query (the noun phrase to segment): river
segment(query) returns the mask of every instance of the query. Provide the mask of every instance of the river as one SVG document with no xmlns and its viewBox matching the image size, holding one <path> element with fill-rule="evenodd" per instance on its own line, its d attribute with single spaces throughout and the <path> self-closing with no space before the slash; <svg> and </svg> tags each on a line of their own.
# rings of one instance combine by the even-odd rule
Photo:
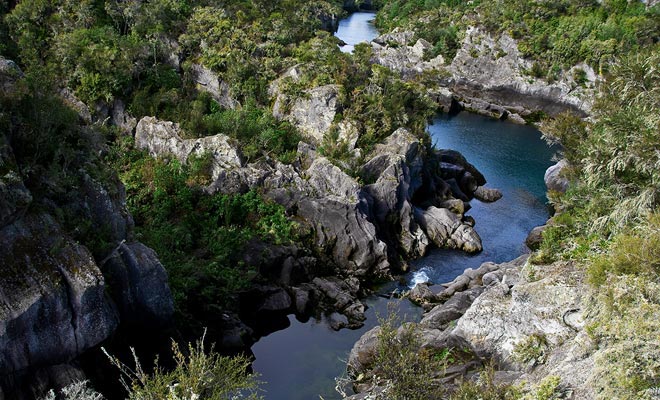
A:
<svg viewBox="0 0 660 400">
<path fill-rule="evenodd" d="M 342 52 L 352 53 L 355 45 L 362 42 L 368 42 L 375 38 L 379 33 L 373 23 L 376 13 L 374 12 L 361 11 L 350 14 L 347 18 L 340 20 L 335 36 L 342 40 L 346 44 L 340 47 Z"/>
<path fill-rule="evenodd" d="M 476 219 L 476 228 L 483 240 L 484 251 L 473 257 L 457 251 L 433 250 L 425 257 L 412 263 L 411 272 L 403 278 L 403 286 L 409 286 L 416 281 L 429 280 L 434 283 L 449 282 L 469 267 L 475 268 L 485 261 L 501 262 L 511 260 L 524 252 L 524 238 L 533 227 L 544 223 L 548 216 L 543 179 L 544 170 L 552 164 L 553 150 L 541 140 L 539 131 L 532 127 L 517 125 L 467 113 L 462 113 L 455 116 L 438 115 L 428 129 L 436 147 L 458 150 L 483 173 L 488 181 L 486 186 L 501 189 L 504 195 L 498 202 L 487 204 L 474 200 L 469 214 Z M 268 400 L 282 400 L 339 399 L 335 389 L 335 378 L 344 374 L 345 362 L 354 343 L 367 330 L 378 324 L 377 315 L 385 316 L 390 301 L 376 295 L 365 300 L 368 306 L 366 323 L 362 329 L 332 331 L 324 320 L 303 322 L 289 315 L 290 326 L 260 339 L 252 348 L 256 358 L 253 367 L 263 381 L 264 397 Z M 341 24 L 337 35 L 348 43 L 356 44 L 361 40 L 348 42 L 347 38 L 359 38 L 367 29 L 371 34 L 363 40 L 370 40 L 376 35 L 374 27 L 368 23 L 373 17 L 373 13 L 355 13 Z M 405 301 L 398 304 L 400 314 L 414 320 L 419 318 L 421 310 Z M 384 286 L 383 291 L 390 291 L 396 284 Z M 360 25 L 351 21 L 361 20 Z"/>
</svg>

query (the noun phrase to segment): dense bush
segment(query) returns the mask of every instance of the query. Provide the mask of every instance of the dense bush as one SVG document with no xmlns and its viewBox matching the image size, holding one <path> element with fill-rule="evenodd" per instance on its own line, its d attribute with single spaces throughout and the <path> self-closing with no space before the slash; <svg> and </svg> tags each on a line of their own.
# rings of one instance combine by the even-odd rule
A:
<svg viewBox="0 0 660 400">
<path fill-rule="evenodd" d="M 183 166 L 176 160 L 154 159 L 141 152 L 120 150 L 128 155 L 116 161 L 127 190 L 129 208 L 135 220 L 137 238 L 156 250 L 168 272 L 170 284 L 181 317 L 202 316 L 214 309 L 232 306 L 238 290 L 246 287 L 256 272 L 248 269 L 240 260 L 244 246 L 253 237 L 272 243 L 280 244 L 295 240 L 295 224 L 288 219 L 282 207 L 263 199 L 255 192 L 238 195 L 204 194 L 198 185 L 207 183 L 208 159 L 202 157 Z"/>
<path fill-rule="evenodd" d="M 421 332 L 418 325 L 414 323 L 407 323 L 399 328 L 400 320 L 391 311 L 389 316 L 380 320 L 380 332 L 378 336 L 373 372 L 378 384 L 386 387 L 384 398 L 396 400 L 423 400 L 440 398 L 445 391 L 436 376 L 446 368 L 448 352 L 443 353 L 421 348 Z"/>
<path fill-rule="evenodd" d="M 590 302 L 588 331 L 599 344 L 594 375 L 594 382 L 599 398 L 650 398 L 660 383 L 657 334 L 660 330 L 660 300 L 657 296 L 660 272 L 660 219 L 657 212 L 660 189 L 660 155 L 657 150 L 660 146 L 660 73 L 660 48 L 656 45 L 649 49 L 626 57 L 613 66 L 607 84 L 603 87 L 594 107 L 592 121 L 583 123 L 565 114 L 545 127 L 546 135 L 565 144 L 564 156 L 573 164 L 567 174 L 572 181 L 572 187 L 567 193 L 555 197 L 556 206 L 560 211 L 544 235 L 542 254 L 546 261 L 555 257 L 570 258 L 583 265 L 593 289 L 593 296 Z"/>
<path fill-rule="evenodd" d="M 557 69 L 567 68 L 584 61 L 598 71 L 606 71 L 612 59 L 657 42 L 660 29 L 657 6 L 649 8 L 639 1 L 614 0 L 601 3 L 589 0 L 575 2 L 566 0 L 540 1 L 519 1 L 509 0 L 464 2 L 452 0 L 418 0 L 412 1 L 386 0 L 377 18 L 377 25 L 388 30 L 398 27 L 414 30 L 418 35 L 434 44 L 434 52 L 451 59 L 459 47 L 466 27 L 472 25 L 483 26 L 495 34 L 507 33 L 519 41 L 519 47 L 524 56 L 536 62 L 536 76 L 553 78 Z"/>
</svg>

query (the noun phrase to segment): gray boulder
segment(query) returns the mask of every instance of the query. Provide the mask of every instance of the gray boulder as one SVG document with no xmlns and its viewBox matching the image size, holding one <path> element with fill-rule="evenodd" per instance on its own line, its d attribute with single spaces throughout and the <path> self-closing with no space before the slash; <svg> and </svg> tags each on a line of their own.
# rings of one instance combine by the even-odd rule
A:
<svg viewBox="0 0 660 400">
<path fill-rule="evenodd" d="M 369 274 L 385 276 L 389 273 L 389 263 L 387 259 L 387 246 L 376 236 L 376 229 L 368 218 L 369 212 L 368 203 L 355 180 L 323 158 L 317 158 L 305 173 L 308 195 L 301 198 L 297 203 L 297 214 L 315 231 L 315 247 L 319 253 L 328 255 L 339 268 L 337 274 L 365 277 Z"/>
<path fill-rule="evenodd" d="M 381 330 L 381 326 L 377 326 L 364 333 L 354 345 L 349 355 L 348 362 L 349 373 L 353 376 L 356 376 L 365 371 L 372 366 L 376 356 L 376 348 Z"/>
<path fill-rule="evenodd" d="M 436 306 L 430 311 L 424 315 L 420 325 L 426 328 L 439 329 L 443 329 L 452 321 L 456 320 L 462 316 L 472 303 L 485 289 L 481 286 L 455 293 L 449 300 L 442 304 Z"/>
<path fill-rule="evenodd" d="M 475 198 L 483 202 L 488 202 L 486 203 L 494 202 L 502 198 L 502 193 L 500 190 L 492 188 L 486 188 L 483 186 L 478 186 L 474 193 Z"/>
<path fill-rule="evenodd" d="M 408 297 L 413 303 L 421 305 L 422 304 L 431 303 L 437 301 L 435 294 L 430 290 L 428 283 L 417 283 L 413 288 L 408 295 Z"/>
<path fill-rule="evenodd" d="M 0 55 L 0 88 L 3 94 L 10 94 L 14 92 L 17 82 L 25 76 L 22 71 L 14 61 L 6 59 Z"/>
<path fill-rule="evenodd" d="M 417 209 L 415 216 L 420 225 L 430 240 L 437 246 L 441 248 L 448 248 L 459 249 L 471 253 L 482 251 L 482 245 L 480 237 L 472 227 L 462 222 L 460 218 L 448 210 L 431 206 L 425 211 Z"/>
<path fill-rule="evenodd" d="M 103 232 L 105 240 L 116 242 L 126 239 L 130 234 L 134 226 L 134 222 L 126 206 L 126 193 L 123 184 L 116 178 L 110 178 L 108 184 L 104 185 L 96 181 L 88 175 L 84 173 L 81 187 L 63 208 L 67 209 L 71 215 L 75 215 L 79 218 L 90 222 L 92 228 L 98 232 Z"/>
<path fill-rule="evenodd" d="M 292 99 L 282 93 L 278 93 L 273 108 L 273 114 L 276 118 L 288 120 L 295 126 L 313 143 L 318 145 L 323 141 L 324 137 L 329 131 L 332 125 L 340 105 L 338 101 L 339 93 L 341 87 L 338 85 L 326 85 L 307 90 L 304 96 Z"/>
<path fill-rule="evenodd" d="M 547 227 L 547 225 L 538 226 L 533 228 L 525 239 L 525 243 L 528 248 L 534 251 L 539 249 L 541 244 L 543 240 L 543 235 L 542 237 L 544 231 Z"/>
<path fill-rule="evenodd" d="M 156 329 L 173 324 L 174 305 L 172 295 L 168 284 L 167 273 L 153 250 L 139 242 L 127 243 L 122 242 L 108 257 L 101 267 L 110 287 L 110 291 L 120 313 L 122 322 L 151 329 Z"/>
<path fill-rule="evenodd" d="M 544 175 L 544 181 L 548 190 L 556 192 L 563 193 L 568 189 L 569 184 L 569 180 L 565 177 L 563 175 L 562 171 L 568 167 L 568 163 L 564 158 L 558 162 L 547 169 Z"/>
<path fill-rule="evenodd" d="M 329 319 L 330 324 L 334 323 L 333 329 L 339 329 L 344 327 L 357 328 L 363 325 L 363 322 L 366 318 L 364 314 L 365 308 L 363 304 L 358 300 L 359 282 L 356 278 L 348 278 L 344 280 L 334 277 L 327 277 L 323 278 L 317 277 L 312 282 L 313 287 L 321 296 L 321 301 L 333 311 L 344 316 L 345 320 L 336 316 Z"/>
<path fill-rule="evenodd" d="M 112 108 L 110 118 L 110 123 L 118 128 L 122 134 L 127 135 L 132 135 L 137 125 L 137 119 L 129 114 L 126 110 L 123 102 L 119 99 L 115 99 Z"/>
<path fill-rule="evenodd" d="M 154 157 L 169 155 L 173 156 L 181 162 L 186 163 L 191 156 L 201 156 L 209 153 L 211 157 L 211 174 L 212 180 L 216 180 L 222 172 L 228 169 L 238 168 L 244 166 L 239 149 L 230 143 L 229 137 L 221 134 L 195 139 L 182 139 L 179 125 L 168 121 L 161 121 L 153 117 L 144 117 L 139 122 L 136 128 L 135 145 L 138 149 L 145 149 Z"/>
<path fill-rule="evenodd" d="M 110 336 L 118 324 L 118 316 L 105 291 L 105 279 L 88 250 L 65 235 L 50 217 L 42 214 L 28 216 L 0 230 L 0 268 L 3 278 L 0 283 L 0 370 L 4 373 L 12 373 L 37 365 L 52 365 L 66 363 Z"/>
<path fill-rule="evenodd" d="M 369 161 L 362 167 L 361 174 L 369 179 L 375 179 L 375 183 L 366 186 L 365 190 L 370 196 L 372 200 L 371 207 L 376 224 L 379 228 L 380 233 L 391 243 L 401 250 L 407 258 L 416 258 L 425 254 L 429 241 L 414 218 L 412 200 L 414 194 L 423 184 L 423 180 L 425 149 L 416 137 L 404 128 L 399 128 L 382 143 L 376 146 Z"/>
</svg>

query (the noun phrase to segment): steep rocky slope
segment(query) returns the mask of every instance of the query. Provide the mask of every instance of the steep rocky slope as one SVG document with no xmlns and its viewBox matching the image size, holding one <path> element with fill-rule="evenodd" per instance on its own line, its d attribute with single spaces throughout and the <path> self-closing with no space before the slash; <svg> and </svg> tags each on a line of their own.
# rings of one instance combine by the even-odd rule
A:
<svg viewBox="0 0 660 400">
<path fill-rule="evenodd" d="M 166 274 L 153 251 L 131 238 L 132 220 L 126 209 L 122 185 L 114 178 L 103 181 L 92 178 L 84 168 L 63 171 L 77 184 L 66 188 L 63 196 L 43 188 L 50 182 L 24 178 L 37 165 L 28 163 L 23 151 L 16 153 L 14 146 L 21 143 L 27 127 L 12 124 L 0 136 L 0 276 L 0 398 L 20 399 L 42 394 L 48 387 L 61 387 L 83 376 L 73 360 L 111 336 L 121 324 L 149 331 L 171 324 L 174 309 Z M 0 81 L 3 88 L 3 113 L 18 119 L 6 101 L 21 101 L 26 89 L 21 72 L 11 61 L 0 59 Z M 78 240 L 81 228 L 107 242 L 92 251 Z M 79 224 L 73 228 L 63 215 L 74 216 Z M 100 166 L 89 163 L 86 168 L 92 169 Z"/>
<path fill-rule="evenodd" d="M 373 51 L 372 61 L 401 73 L 404 77 L 413 78 L 423 75 L 433 80 L 438 88 L 430 91 L 445 112 L 455 111 L 459 107 L 482 114 L 519 123 L 539 112 L 553 116 L 565 111 L 571 111 L 582 116 L 588 115 L 592 104 L 595 84 L 599 78 L 587 64 L 578 65 L 563 74 L 557 82 L 552 83 L 530 76 L 528 72 L 532 67 L 532 61 L 523 58 L 516 41 L 507 34 L 496 37 L 477 27 L 469 27 L 460 47 L 452 60 L 444 60 L 441 55 L 429 61 L 426 56 L 433 46 L 421 38 L 414 42 L 415 32 L 403 31 L 385 34 L 375 39 L 371 44 Z M 584 71 L 587 81 L 579 84 L 574 77 L 577 70 Z"/>
</svg>

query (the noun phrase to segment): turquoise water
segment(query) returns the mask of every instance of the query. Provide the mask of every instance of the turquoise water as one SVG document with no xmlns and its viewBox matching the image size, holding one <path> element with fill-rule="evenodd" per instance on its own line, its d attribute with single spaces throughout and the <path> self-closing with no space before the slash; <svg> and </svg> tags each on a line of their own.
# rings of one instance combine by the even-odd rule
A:
<svg viewBox="0 0 660 400">
<path fill-rule="evenodd" d="M 445 115 L 436 117 L 428 129 L 436 148 L 445 148 L 459 151 L 482 172 L 488 181 L 486 186 L 501 189 L 504 197 L 497 202 L 488 204 L 475 200 L 471 201 L 472 209 L 467 212 L 476 220 L 475 228 L 482 238 L 484 251 L 471 257 L 457 251 L 435 250 L 422 259 L 412 263 L 414 272 L 411 280 L 422 280 L 425 275 L 432 283 L 444 283 L 452 280 L 466 268 L 476 268 L 485 261 L 503 262 L 511 260 L 525 251 L 524 241 L 531 228 L 545 223 L 549 215 L 543 177 L 545 170 L 554 163 L 550 160 L 556 150 L 547 146 L 540 136 L 540 132 L 535 128 L 492 119 L 474 114 L 462 113 L 451 117 Z"/>
<path fill-rule="evenodd" d="M 409 287 L 415 280 L 428 280 L 434 283 L 444 283 L 452 280 L 467 268 L 475 268 L 485 261 L 505 262 L 525 252 L 524 239 L 533 227 L 544 223 L 548 217 L 543 176 L 546 168 L 552 164 L 551 159 L 554 151 L 541 140 L 539 131 L 532 127 L 517 125 L 467 113 L 461 113 L 452 117 L 438 115 L 428 129 L 436 147 L 458 150 L 483 173 L 488 181 L 486 186 L 501 189 L 505 197 L 490 205 L 473 200 L 468 215 L 475 217 L 477 230 L 482 238 L 484 251 L 471 257 L 459 251 L 433 250 L 424 258 L 411 263 L 411 272 L 398 283 L 393 283 L 382 288 L 383 292 Z M 389 300 L 374 296 L 366 300 L 368 307 L 365 327 L 353 331 L 344 329 L 338 332 L 331 330 L 323 319 L 303 323 L 289 315 L 289 327 L 262 338 L 251 348 L 256 358 L 252 368 L 261 375 L 265 398 L 269 400 L 300 400 L 321 399 L 328 400 L 341 398 L 335 390 L 335 378 L 344 375 L 346 361 L 353 345 L 367 330 L 378 324 L 377 315 L 386 316 Z M 348 43 L 341 50 L 351 53 L 355 44 L 375 38 L 378 34 L 371 21 L 376 14 L 367 12 L 357 12 L 340 22 L 336 36 Z M 400 315 L 405 315 L 410 321 L 421 317 L 421 310 L 406 301 L 398 304 Z"/>
<path fill-rule="evenodd" d="M 533 227 L 544 223 L 548 216 L 543 179 L 544 170 L 552 164 L 553 151 L 540 138 L 540 134 L 534 127 L 522 126 L 465 113 L 453 117 L 437 116 L 428 129 L 437 148 L 448 148 L 458 150 L 483 173 L 488 181 L 486 187 L 495 187 L 503 191 L 504 197 L 497 202 L 488 204 L 473 200 L 469 214 L 475 218 L 477 230 L 483 239 L 484 251 L 478 255 L 470 256 L 458 251 L 434 250 L 425 257 L 412 263 L 412 270 L 398 286 L 408 286 L 416 279 L 423 277 L 435 283 L 449 282 L 469 267 L 475 268 L 485 261 L 501 262 L 511 260 L 524 252 L 524 238 Z M 290 316 L 290 325 L 287 329 L 273 333 L 261 339 L 252 349 L 256 357 L 254 368 L 265 382 L 265 398 L 271 400 L 339 399 L 339 395 L 334 390 L 336 378 L 345 372 L 345 362 L 354 343 L 366 331 L 377 324 L 376 314 L 385 315 L 388 301 L 375 296 L 367 300 L 368 306 L 366 326 L 358 330 L 332 331 L 323 320 L 303 323 Z M 418 318 L 422 311 L 405 301 L 401 306 L 409 318 Z M 398 285 L 392 283 L 382 290 L 387 292 Z"/>
<path fill-rule="evenodd" d="M 366 12 L 362 11 L 353 13 L 344 19 L 340 20 L 337 32 L 336 31 L 335 36 L 344 41 L 347 44 L 339 48 L 344 52 L 352 53 L 355 45 L 362 42 L 369 42 L 379 35 L 372 21 L 376 16 L 375 12 Z"/>
</svg>

